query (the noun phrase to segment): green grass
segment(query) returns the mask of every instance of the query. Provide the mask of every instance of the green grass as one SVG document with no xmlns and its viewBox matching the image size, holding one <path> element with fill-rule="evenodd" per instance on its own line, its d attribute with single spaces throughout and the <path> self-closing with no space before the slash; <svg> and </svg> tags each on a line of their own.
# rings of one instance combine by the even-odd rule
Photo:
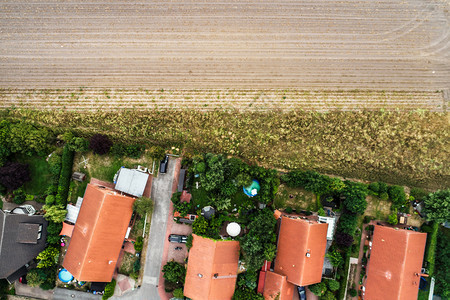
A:
<svg viewBox="0 0 450 300">
<path fill-rule="evenodd" d="M 97 179 L 112 182 L 114 177 L 114 176 L 121 167 L 125 165 L 122 159 L 105 156 L 94 155 L 92 158 L 92 162 L 88 162 L 92 165 L 90 172 L 90 176 Z"/>
<path fill-rule="evenodd" d="M 311 192 L 305 190 L 301 188 L 290 188 L 284 185 L 280 185 L 279 189 L 275 197 L 274 202 L 276 208 L 283 208 L 290 207 L 299 211 L 303 210 L 312 211 L 317 211 L 318 207 L 316 196 Z"/>
<path fill-rule="evenodd" d="M 197 210 L 203 208 L 203 207 L 208 205 L 209 202 L 208 197 L 208 192 L 206 191 L 201 187 L 198 188 L 200 189 L 196 189 L 194 184 L 194 186 L 191 190 L 192 198 L 193 205 L 195 210 Z"/>
<path fill-rule="evenodd" d="M 17 162 L 28 164 L 30 169 L 31 177 L 31 181 L 26 183 L 24 186 L 25 192 L 32 195 L 39 195 L 45 193 L 47 189 L 51 182 L 51 178 L 52 176 L 49 170 L 49 166 L 45 158 L 37 156 L 30 156 L 20 155 L 16 157 Z"/>
</svg>

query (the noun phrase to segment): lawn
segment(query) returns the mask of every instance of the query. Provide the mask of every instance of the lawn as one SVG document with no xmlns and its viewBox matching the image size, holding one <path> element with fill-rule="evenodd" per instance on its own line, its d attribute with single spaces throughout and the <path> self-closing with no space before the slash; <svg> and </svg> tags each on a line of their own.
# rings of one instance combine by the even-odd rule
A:
<svg viewBox="0 0 450 300">
<path fill-rule="evenodd" d="M 290 188 L 283 184 L 279 186 L 279 188 L 274 200 L 274 204 L 275 208 L 285 208 L 290 207 L 298 211 L 304 210 L 313 211 L 317 210 L 316 196 L 311 192 L 305 190 L 301 188 Z"/>
<path fill-rule="evenodd" d="M 49 166 L 45 158 L 37 156 L 18 155 L 16 158 L 17 162 L 28 164 L 30 169 L 31 177 L 31 181 L 26 183 L 24 186 L 26 194 L 37 195 L 44 194 L 51 183 L 51 178 L 52 176 L 49 169 Z"/>
<path fill-rule="evenodd" d="M 364 215 L 366 215 L 374 217 L 378 220 L 387 220 L 389 215 L 391 214 L 391 208 L 390 208 L 392 203 L 388 200 L 381 200 L 380 198 L 373 196 L 368 196 L 367 198 L 367 202 L 368 204 L 366 209 Z"/>
<path fill-rule="evenodd" d="M 132 272 L 133 274 L 133 267 L 134 263 L 139 259 L 135 255 L 125 252 L 121 266 L 119 268 L 119 273 L 122 274 L 129 276 Z"/>
</svg>

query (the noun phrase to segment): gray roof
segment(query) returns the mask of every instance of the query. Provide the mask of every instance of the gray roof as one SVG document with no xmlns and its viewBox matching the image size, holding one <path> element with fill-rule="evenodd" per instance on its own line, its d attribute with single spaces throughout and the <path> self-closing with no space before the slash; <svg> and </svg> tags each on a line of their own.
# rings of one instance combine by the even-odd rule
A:
<svg viewBox="0 0 450 300">
<path fill-rule="evenodd" d="M 47 233 L 47 222 L 42 215 L 35 215 L 31 216 L 18 214 L 10 214 L 0 210 L 0 278 L 6 278 L 14 273 L 37 256 L 45 248 Z"/>
<path fill-rule="evenodd" d="M 149 174 L 134 169 L 120 168 L 119 173 L 115 187 L 115 189 L 124 193 L 138 197 L 142 196 L 146 186 Z"/>
</svg>

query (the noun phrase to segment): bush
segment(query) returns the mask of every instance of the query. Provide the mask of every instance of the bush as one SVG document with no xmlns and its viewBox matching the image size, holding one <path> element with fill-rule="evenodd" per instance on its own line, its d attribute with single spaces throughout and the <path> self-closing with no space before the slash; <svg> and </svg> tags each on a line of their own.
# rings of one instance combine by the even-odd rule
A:
<svg viewBox="0 0 450 300">
<path fill-rule="evenodd" d="M 374 195 L 378 195 L 379 191 L 379 183 L 377 182 L 373 182 L 368 185 L 369 192 L 370 190 Z"/>
<path fill-rule="evenodd" d="M 133 267 L 133 272 L 135 273 L 139 273 L 139 272 L 141 268 L 141 261 L 142 260 L 138 259 L 134 262 Z"/>
<path fill-rule="evenodd" d="M 110 152 L 111 154 L 117 157 L 127 157 L 134 158 L 136 159 L 141 157 L 144 152 L 145 148 L 143 145 L 134 144 L 132 145 L 119 144 L 115 144 L 111 147 Z"/>
<path fill-rule="evenodd" d="M 89 150 L 89 141 L 81 137 L 74 137 L 68 142 L 68 146 L 71 151 L 78 152 L 85 152 Z"/>
<path fill-rule="evenodd" d="M 105 135 L 100 134 L 96 134 L 91 137 L 90 141 L 89 148 L 93 150 L 94 153 L 98 154 L 103 155 L 108 153 L 112 145 L 112 143 L 109 138 Z"/>
<path fill-rule="evenodd" d="M 162 270 L 164 279 L 170 282 L 175 283 L 179 283 L 184 284 L 186 274 L 186 270 L 184 266 L 181 264 L 172 260 L 172 261 L 167 262 L 164 266 Z"/>
<path fill-rule="evenodd" d="M 394 225 L 398 224 L 397 212 L 397 208 L 396 210 L 395 208 L 391 215 L 389 215 L 388 219 L 388 223 L 392 224 L 390 225 Z"/>
<path fill-rule="evenodd" d="M 435 259 L 437 243 L 437 239 L 439 227 L 439 223 L 435 222 L 434 222 L 432 226 L 432 233 L 427 235 L 427 240 L 426 251 L 425 260 L 428 264 L 428 272 L 430 276 L 434 276 L 435 264 Z"/>
<path fill-rule="evenodd" d="M 353 213 L 360 214 L 364 213 L 367 206 L 366 197 L 368 193 L 367 185 L 357 182 L 345 181 L 346 186 L 342 193 L 345 198 L 344 203 L 345 208 L 349 211 Z"/>
<path fill-rule="evenodd" d="M 193 236 L 194 235 L 190 234 L 187 239 L 186 246 L 186 247 L 189 251 L 192 246 Z"/>
<path fill-rule="evenodd" d="M 379 198 L 384 201 L 387 201 L 389 198 L 389 196 L 387 192 L 384 192 L 379 194 Z"/>
<path fill-rule="evenodd" d="M 331 291 L 333 292 L 339 290 L 340 286 L 340 283 L 338 281 L 334 280 L 329 280 L 327 283 L 328 286 L 330 290 Z"/>
<path fill-rule="evenodd" d="M 134 244 L 134 248 L 136 252 L 141 252 L 143 248 L 143 238 L 144 237 L 141 236 L 137 237 L 136 242 Z"/>
<path fill-rule="evenodd" d="M 70 150 L 68 146 L 66 145 L 63 150 L 62 161 L 62 166 L 59 180 L 57 193 L 56 198 L 56 203 L 62 205 L 66 206 L 72 172 L 73 162 L 74 156 L 74 152 Z"/>
<path fill-rule="evenodd" d="M 108 283 L 105 287 L 104 293 L 102 297 L 102 300 L 104 300 L 108 299 L 113 296 L 116 284 L 116 282 L 114 278 L 110 283 Z"/>
<path fill-rule="evenodd" d="M 412 188 L 410 191 L 410 196 L 413 196 L 415 200 L 419 201 L 419 202 L 423 200 L 429 193 L 424 190 L 420 188 Z"/>
<path fill-rule="evenodd" d="M 327 289 L 326 286 L 325 282 L 322 282 L 308 286 L 309 289 L 314 295 L 319 296 L 319 297 L 324 295 Z"/>
<path fill-rule="evenodd" d="M 389 186 L 388 191 L 389 199 L 391 200 L 395 207 L 399 207 L 404 204 L 405 204 L 406 199 L 406 195 L 404 191 L 404 188 L 400 186 L 395 185 L 393 186 Z"/>
<path fill-rule="evenodd" d="M 21 204 L 23 204 L 26 200 L 26 195 L 23 188 L 19 188 L 13 192 L 13 202 L 20 205 Z"/>
<path fill-rule="evenodd" d="M 62 160 L 61 156 L 54 152 L 51 155 L 48 159 L 49 168 L 50 172 L 54 177 L 59 178 L 62 165 Z"/>
<path fill-rule="evenodd" d="M 375 220 L 375 217 L 369 216 L 365 215 L 367 216 L 364 216 L 363 221 L 364 224 L 368 224 L 370 221 Z"/>
<path fill-rule="evenodd" d="M 55 204 L 55 196 L 50 194 L 50 195 L 47 196 L 45 200 L 45 204 L 50 206 L 54 204 Z"/>
<path fill-rule="evenodd" d="M 25 183 L 31 180 L 29 167 L 27 164 L 23 164 L 15 162 L 6 162 L 0 169 L 0 184 L 4 187 L 9 191 L 13 191 L 20 187 Z"/>
<path fill-rule="evenodd" d="M 44 283 L 47 278 L 47 277 L 44 271 L 40 269 L 32 269 L 27 273 L 26 277 L 27 281 L 27 285 L 31 286 L 32 287 L 36 287 Z"/>
<path fill-rule="evenodd" d="M 285 210 L 286 213 L 291 214 L 293 211 L 292 207 L 286 207 Z"/>
<path fill-rule="evenodd" d="M 346 233 L 341 232 L 337 232 L 336 235 L 336 244 L 342 247 L 350 247 L 353 243 L 354 239 L 353 236 Z"/>
<path fill-rule="evenodd" d="M 173 293 L 173 297 L 177 298 L 184 299 L 183 289 L 182 288 L 178 288 L 174 290 Z"/>
<path fill-rule="evenodd" d="M 358 294 L 356 289 L 353 288 L 349 290 L 349 293 L 351 297 L 356 297 L 357 295 Z"/>
<path fill-rule="evenodd" d="M 48 223 L 47 230 L 47 242 L 50 244 L 58 244 L 60 240 L 60 236 L 59 233 L 61 232 L 62 228 L 62 223 L 56 223 L 51 221 Z"/>
<path fill-rule="evenodd" d="M 354 233 L 357 225 L 357 215 L 346 211 L 344 211 L 339 220 L 337 228 L 337 231 L 340 232 L 346 233 L 352 236 L 353 236 Z"/>
<path fill-rule="evenodd" d="M 439 190 L 424 197 L 424 205 L 425 203 L 424 211 L 426 215 L 427 220 L 434 221 L 439 223 L 443 223 L 449 220 L 450 212 L 450 189 L 445 190 Z"/>
</svg>

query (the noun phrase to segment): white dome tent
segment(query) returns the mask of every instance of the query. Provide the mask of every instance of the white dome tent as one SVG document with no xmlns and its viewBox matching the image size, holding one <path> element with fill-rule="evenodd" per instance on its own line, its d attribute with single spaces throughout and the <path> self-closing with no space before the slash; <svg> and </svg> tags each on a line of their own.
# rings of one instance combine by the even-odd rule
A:
<svg viewBox="0 0 450 300">
<path fill-rule="evenodd" d="M 234 222 L 232 222 L 227 225 L 226 230 L 227 234 L 232 237 L 235 237 L 239 235 L 241 231 L 241 227 L 238 223 Z"/>
</svg>

